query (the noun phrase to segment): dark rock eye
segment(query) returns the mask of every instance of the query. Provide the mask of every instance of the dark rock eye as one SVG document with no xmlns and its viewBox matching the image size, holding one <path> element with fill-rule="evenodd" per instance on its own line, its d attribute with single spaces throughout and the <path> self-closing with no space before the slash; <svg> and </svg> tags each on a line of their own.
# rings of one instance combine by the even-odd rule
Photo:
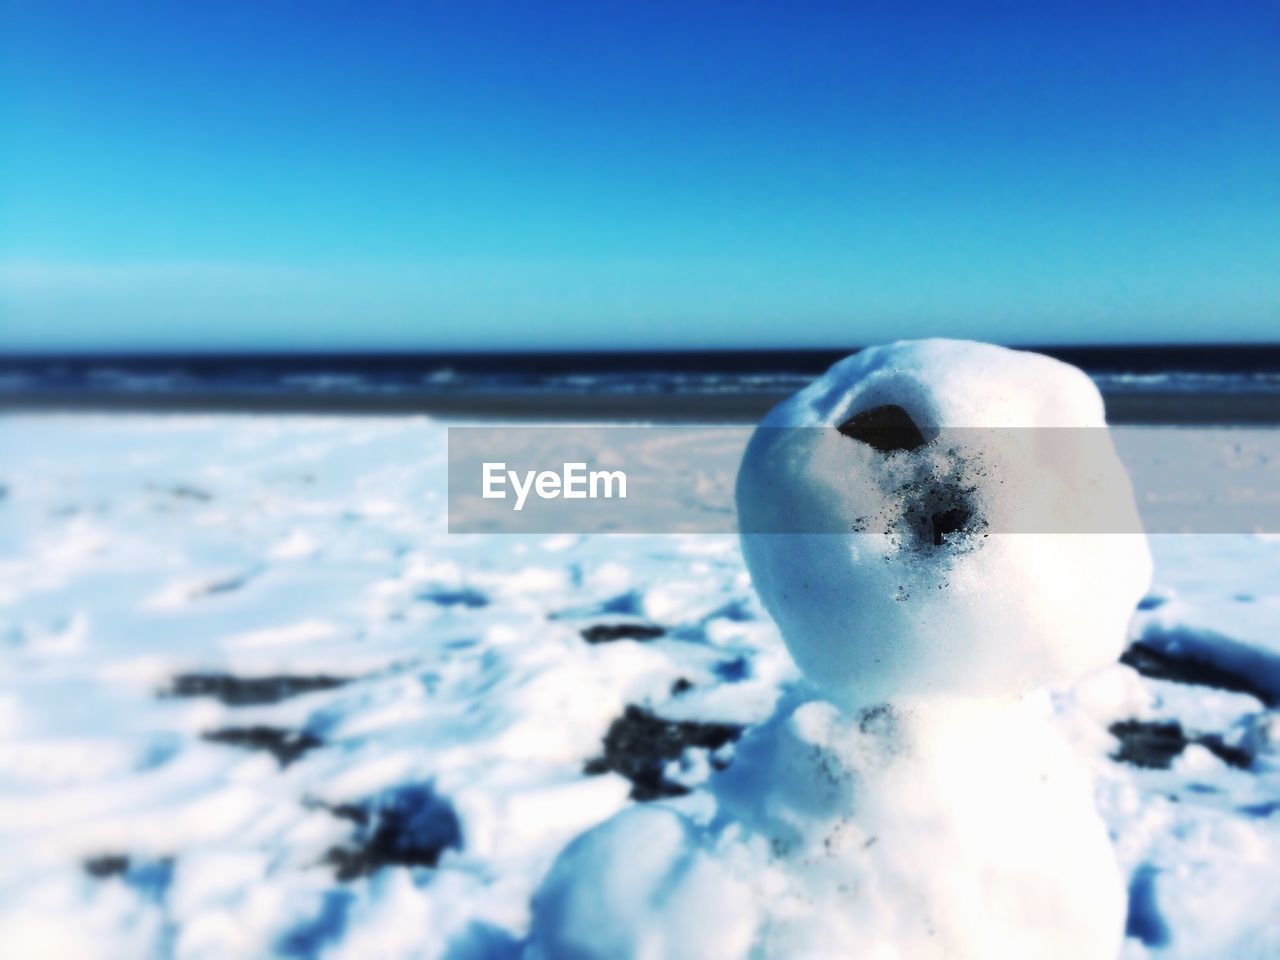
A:
<svg viewBox="0 0 1280 960">
<path fill-rule="evenodd" d="M 872 408 L 853 415 L 840 424 L 837 429 L 843 435 L 867 444 L 880 451 L 886 453 L 903 450 L 910 451 L 925 445 L 926 439 L 904 408 L 894 403 Z"/>
</svg>

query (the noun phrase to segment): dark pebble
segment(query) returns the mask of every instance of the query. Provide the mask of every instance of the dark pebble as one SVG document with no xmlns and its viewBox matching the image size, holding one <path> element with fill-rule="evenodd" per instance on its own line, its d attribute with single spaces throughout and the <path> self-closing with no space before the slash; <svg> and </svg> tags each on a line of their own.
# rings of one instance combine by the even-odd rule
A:
<svg viewBox="0 0 1280 960">
<path fill-rule="evenodd" d="M 330 689 L 350 682 L 351 678 L 322 675 L 275 675 L 262 677 L 244 678 L 222 673 L 188 673 L 176 676 L 162 695 L 169 697 L 212 697 L 229 706 L 250 706 L 274 704 L 294 696 L 320 690 Z"/>
<path fill-rule="evenodd" d="M 656 625 L 640 623 L 620 623 L 616 624 L 597 624 L 584 628 L 581 632 L 582 637 L 590 644 L 608 643 L 626 639 L 645 641 L 663 636 L 666 632 L 664 628 Z"/>
<path fill-rule="evenodd" d="M 1274 691 L 1265 688 L 1246 675 L 1228 669 L 1204 659 L 1180 655 L 1141 641 L 1134 641 L 1122 655 L 1120 661 L 1148 678 L 1204 686 L 1252 695 L 1271 709 L 1280 705 Z"/>
<path fill-rule="evenodd" d="M 1251 759 L 1245 750 L 1227 745 L 1218 734 L 1188 734 L 1177 721 L 1147 721 L 1129 719 L 1114 723 L 1107 729 L 1119 742 L 1119 748 L 1110 756 L 1117 761 L 1148 769 L 1168 769 L 1187 746 L 1194 743 L 1205 747 L 1230 766 L 1245 769 L 1251 765 Z"/>
<path fill-rule="evenodd" d="M 663 777 L 663 769 L 667 763 L 680 757 L 687 748 L 696 747 L 714 751 L 740 738 L 744 727 L 738 725 L 664 719 L 641 707 L 629 705 L 622 716 L 612 723 L 604 739 L 603 754 L 588 761 L 583 772 L 593 775 L 614 771 L 632 782 L 631 798 L 640 802 L 689 793 L 688 788 Z"/>
<path fill-rule="evenodd" d="M 461 825 L 452 806 L 427 786 L 412 785 L 396 788 L 362 803 L 325 807 L 333 814 L 356 824 L 358 828 L 351 840 L 328 851 L 324 859 L 340 882 L 350 882 L 390 866 L 434 868 L 445 850 L 462 848 Z"/>
<path fill-rule="evenodd" d="M 323 741 L 310 733 L 263 725 L 232 727 L 206 732 L 201 737 L 207 741 L 250 750 L 262 750 L 270 753 L 282 767 L 287 766 L 309 751 L 323 745 Z"/>
</svg>

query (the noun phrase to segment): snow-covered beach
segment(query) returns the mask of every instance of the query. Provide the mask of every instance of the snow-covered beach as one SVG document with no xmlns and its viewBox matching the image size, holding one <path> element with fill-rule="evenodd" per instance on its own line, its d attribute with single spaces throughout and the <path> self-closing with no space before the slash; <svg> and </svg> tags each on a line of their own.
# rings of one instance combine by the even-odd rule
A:
<svg viewBox="0 0 1280 960">
<path fill-rule="evenodd" d="M 732 535 L 585 536 L 447 535 L 444 425 L 422 417 L 8 415 L 3 423 L 0 715 L 0 932 L 15 956 L 435 956 L 455 958 L 518 955 L 528 926 L 530 897 L 567 842 L 631 804 L 658 801 L 696 810 L 711 771 L 730 764 L 741 732 L 772 717 L 798 675 L 753 591 Z M 1265 957 L 1279 954 L 1280 864 L 1280 538 L 1247 534 L 1152 536 L 1156 584 L 1134 619 L 1125 660 L 1054 696 L 1055 719 L 1098 779 L 1098 798 L 1130 889 L 1126 957 Z"/>
<path fill-rule="evenodd" d="M 0 1 L 0 960 L 1280 960 L 1280 4 L 528 3 Z"/>
</svg>

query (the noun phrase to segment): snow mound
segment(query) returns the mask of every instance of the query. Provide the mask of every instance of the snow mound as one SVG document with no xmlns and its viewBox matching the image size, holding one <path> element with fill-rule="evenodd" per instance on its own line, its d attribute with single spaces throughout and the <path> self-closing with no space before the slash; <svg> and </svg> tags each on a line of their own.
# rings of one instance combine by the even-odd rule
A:
<svg viewBox="0 0 1280 960">
<path fill-rule="evenodd" d="M 532 960 L 572 960 L 576 958 L 669 958 L 676 960 L 727 960 L 746 955 L 755 933 L 748 887 L 732 878 L 722 864 L 699 846 L 697 834 L 686 819 L 672 811 L 653 807 L 630 808 L 572 843 L 559 859 L 534 901 L 534 934 L 526 955 Z"/>
</svg>

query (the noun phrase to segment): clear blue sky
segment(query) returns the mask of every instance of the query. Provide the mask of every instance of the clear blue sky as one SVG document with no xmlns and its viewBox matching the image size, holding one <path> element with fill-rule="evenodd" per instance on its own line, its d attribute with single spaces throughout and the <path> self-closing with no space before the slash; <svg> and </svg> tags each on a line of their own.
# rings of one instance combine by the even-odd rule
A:
<svg viewBox="0 0 1280 960">
<path fill-rule="evenodd" d="M 932 333 L 1019 342 L 1275 340 L 1280 329 L 1280 3 L 1103 3 L 603 2 L 256 2 L 0 0 L 0 349 L 267 349 L 762 346 L 837 346 Z"/>
</svg>

